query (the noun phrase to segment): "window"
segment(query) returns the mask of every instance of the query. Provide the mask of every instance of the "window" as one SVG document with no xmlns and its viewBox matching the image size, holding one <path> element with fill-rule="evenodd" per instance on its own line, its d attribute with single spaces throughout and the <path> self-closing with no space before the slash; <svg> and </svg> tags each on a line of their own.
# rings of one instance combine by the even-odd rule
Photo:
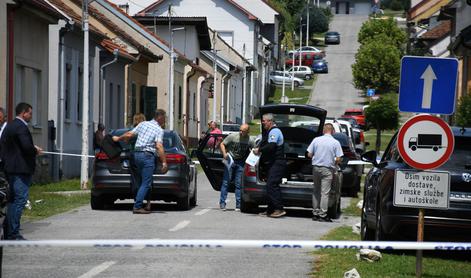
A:
<svg viewBox="0 0 471 278">
<path fill-rule="evenodd" d="M 22 102 L 25 102 L 29 104 L 33 107 L 33 113 L 31 123 L 34 127 L 35 126 L 39 127 L 41 122 L 42 107 L 41 103 L 42 97 L 42 81 L 41 77 L 42 73 L 40 70 L 22 65 L 16 65 L 15 98 L 15 104 Z"/>
<path fill-rule="evenodd" d="M 124 104 L 123 103 L 123 97 L 121 93 L 121 85 L 118 84 L 117 87 L 116 95 L 117 103 L 117 109 L 115 119 L 115 124 L 116 128 L 117 128 L 121 127 L 122 123 L 123 109 Z"/>
<path fill-rule="evenodd" d="M 71 64 L 66 64 L 65 84 L 65 106 L 64 111 L 65 109 L 65 119 L 70 120 L 71 116 L 71 85 L 72 87 L 71 80 L 71 74 L 72 68 Z"/>
<path fill-rule="evenodd" d="M 77 96 L 77 121 L 80 122 L 82 121 L 82 117 L 83 97 L 83 70 L 80 66 L 78 69 L 78 77 Z"/>
</svg>

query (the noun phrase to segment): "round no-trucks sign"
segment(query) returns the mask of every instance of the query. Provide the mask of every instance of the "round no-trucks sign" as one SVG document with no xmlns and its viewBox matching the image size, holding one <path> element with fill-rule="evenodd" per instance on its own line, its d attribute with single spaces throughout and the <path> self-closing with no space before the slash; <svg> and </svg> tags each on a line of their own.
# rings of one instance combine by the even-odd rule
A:
<svg viewBox="0 0 471 278">
<path fill-rule="evenodd" d="M 453 151 L 454 145 L 454 138 L 452 130 L 446 122 L 439 118 L 428 114 L 423 114 L 412 117 L 399 129 L 397 144 L 399 153 L 407 164 L 414 168 L 424 170 L 437 168 L 445 163 L 450 157 Z"/>
</svg>

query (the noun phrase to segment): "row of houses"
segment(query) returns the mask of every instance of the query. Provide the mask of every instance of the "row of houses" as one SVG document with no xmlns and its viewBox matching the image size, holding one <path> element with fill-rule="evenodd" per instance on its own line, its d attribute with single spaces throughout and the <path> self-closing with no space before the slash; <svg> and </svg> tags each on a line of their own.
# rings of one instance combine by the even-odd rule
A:
<svg viewBox="0 0 471 278">
<path fill-rule="evenodd" d="M 459 60 L 458 70 L 457 98 L 471 93 L 471 2 L 464 0 L 426 0 L 418 1 L 416 0 L 411 2 L 411 8 L 407 14 L 407 23 L 410 36 L 411 50 L 416 51 L 420 54 L 438 57 L 453 57 Z"/>
<path fill-rule="evenodd" d="M 0 0 L 0 106 L 6 108 L 9 120 L 14 117 L 14 106 L 23 100 L 33 105 L 31 129 L 35 143 L 50 151 L 69 153 L 80 153 L 82 136 L 82 117 L 84 109 L 82 96 L 84 77 L 89 80 L 89 135 L 91 147 L 94 129 L 102 122 L 108 130 L 132 126 L 132 115 L 143 112 L 149 120 L 157 107 L 173 112 L 171 125 L 189 146 L 194 146 L 210 120 L 241 123 L 249 121 L 256 116 L 258 107 L 265 102 L 269 72 L 277 65 L 280 46 L 278 42 L 279 13 L 264 0 L 159 0 L 133 13 L 128 5 L 118 1 L 96 0 L 89 4 L 90 39 L 89 68 L 83 68 L 82 0 Z M 79 176 L 81 160 L 74 157 L 42 156 L 39 162 L 41 179 Z M 174 95 L 170 104 L 170 87 L 173 83 Z M 171 72 L 171 52 L 174 60 Z"/>
</svg>

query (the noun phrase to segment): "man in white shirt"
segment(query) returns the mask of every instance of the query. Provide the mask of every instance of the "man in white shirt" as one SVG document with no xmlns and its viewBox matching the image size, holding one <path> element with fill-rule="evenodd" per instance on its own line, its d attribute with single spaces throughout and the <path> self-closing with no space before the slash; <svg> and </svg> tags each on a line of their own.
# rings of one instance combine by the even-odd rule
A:
<svg viewBox="0 0 471 278">
<path fill-rule="evenodd" d="M 326 123 L 323 130 L 324 135 L 313 139 L 307 150 L 309 158 L 312 158 L 313 172 L 313 180 L 314 184 L 313 191 L 313 220 L 323 222 L 332 222 L 332 220 L 327 216 L 329 197 L 335 172 L 337 171 L 337 164 L 340 163 L 343 152 L 340 143 L 331 136 L 334 132 L 334 128 L 332 124 Z"/>
</svg>

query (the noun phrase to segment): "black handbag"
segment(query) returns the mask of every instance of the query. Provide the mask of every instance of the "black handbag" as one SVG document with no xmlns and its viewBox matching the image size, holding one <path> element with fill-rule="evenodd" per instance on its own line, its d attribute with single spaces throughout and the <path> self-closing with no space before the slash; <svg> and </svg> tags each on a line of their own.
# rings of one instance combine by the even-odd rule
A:
<svg viewBox="0 0 471 278">
<path fill-rule="evenodd" d="M 102 148 L 106 155 L 111 159 L 117 158 L 121 153 L 122 152 L 122 148 L 120 144 L 118 142 L 114 142 L 111 135 L 107 134 L 106 136 L 105 134 L 102 144 Z"/>
</svg>

